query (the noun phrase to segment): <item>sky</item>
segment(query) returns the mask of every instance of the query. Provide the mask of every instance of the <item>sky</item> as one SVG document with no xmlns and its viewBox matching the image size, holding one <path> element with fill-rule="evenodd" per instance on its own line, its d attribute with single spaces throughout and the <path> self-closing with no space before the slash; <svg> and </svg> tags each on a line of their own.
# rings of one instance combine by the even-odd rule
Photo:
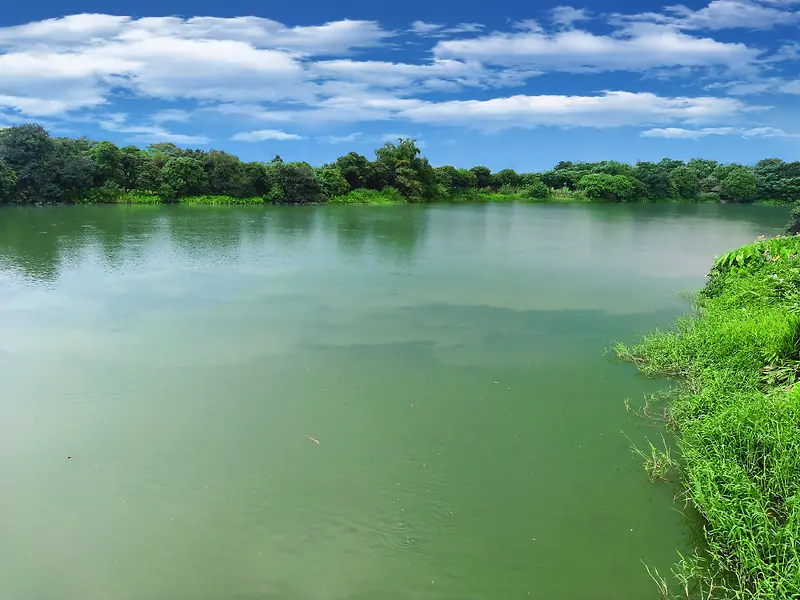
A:
<svg viewBox="0 0 800 600">
<path fill-rule="evenodd" d="M 800 0 L 718 0 L 669 4 L 648 1 L 577 0 L 571 4 L 505 0 L 406 0 L 400 3 L 359 0 L 278 2 L 182 0 L 39 0 L 8 3 L 0 13 L 0 127 L 27 122 L 39 122 L 54 135 L 108 139 L 122 145 L 172 142 L 185 147 L 225 149 L 247 160 L 269 160 L 275 155 L 320 165 L 352 150 L 371 157 L 376 147 L 399 137 L 415 138 L 433 165 L 541 171 L 562 160 L 644 160 L 705 158 L 750 164 L 767 157 L 800 160 Z"/>
</svg>

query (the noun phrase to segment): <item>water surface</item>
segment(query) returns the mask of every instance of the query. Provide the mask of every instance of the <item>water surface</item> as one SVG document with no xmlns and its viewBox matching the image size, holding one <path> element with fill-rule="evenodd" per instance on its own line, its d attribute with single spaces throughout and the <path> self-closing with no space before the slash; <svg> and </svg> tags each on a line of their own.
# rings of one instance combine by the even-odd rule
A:
<svg viewBox="0 0 800 600">
<path fill-rule="evenodd" d="M 658 430 L 626 413 L 623 402 L 659 387 L 602 354 L 613 340 L 630 340 L 656 325 L 666 325 L 687 306 L 678 293 L 698 289 L 715 254 L 781 228 L 786 209 L 732 206 L 578 206 L 470 205 L 460 206 L 212 208 L 208 207 L 83 207 L 5 208 L 0 213 L 0 595 L 5 600 L 51 599 L 74 600 L 413 600 L 658 598 L 641 561 L 667 572 L 678 551 L 692 548 L 694 532 L 673 501 L 674 488 L 649 483 L 626 439 L 656 438 Z"/>
</svg>

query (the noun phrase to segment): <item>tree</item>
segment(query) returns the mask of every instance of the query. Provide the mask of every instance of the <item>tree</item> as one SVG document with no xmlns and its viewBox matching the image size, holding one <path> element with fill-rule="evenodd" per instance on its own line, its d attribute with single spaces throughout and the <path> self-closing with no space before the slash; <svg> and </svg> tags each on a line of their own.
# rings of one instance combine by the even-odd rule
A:
<svg viewBox="0 0 800 600">
<path fill-rule="evenodd" d="M 325 167 L 316 172 L 317 179 L 323 192 L 328 199 L 346 195 L 350 190 L 350 186 L 339 170 L 334 167 Z"/>
<path fill-rule="evenodd" d="M 699 186 L 698 175 L 696 171 L 686 166 L 680 166 L 671 171 L 668 176 L 670 184 L 670 189 L 674 190 L 675 194 L 680 198 L 686 200 L 693 200 L 697 199 L 700 190 Z"/>
<path fill-rule="evenodd" d="M 16 172 L 2 162 L 0 162 L 0 203 L 9 202 L 14 198 L 17 181 Z"/>
<path fill-rule="evenodd" d="M 698 173 L 698 179 L 702 180 L 712 175 L 719 163 L 716 161 L 705 159 L 696 158 L 689 161 L 686 166 L 694 170 Z"/>
<path fill-rule="evenodd" d="M 736 168 L 732 169 L 724 180 L 721 181 L 720 190 L 720 197 L 724 200 L 734 202 L 751 202 L 757 197 L 757 187 L 755 175 L 749 170 L 740 166 L 736 166 Z"/>
<path fill-rule="evenodd" d="M 484 166 L 475 166 L 469 170 L 475 175 L 477 188 L 486 188 L 491 186 L 492 179 L 491 178 L 491 170 Z"/>
<path fill-rule="evenodd" d="M 118 147 L 111 142 L 103 141 L 94 145 L 90 151 L 91 157 L 95 163 L 96 181 L 96 186 L 101 186 L 107 182 L 111 182 L 120 186 L 124 185 L 124 172 L 122 166 L 122 153 Z"/>
<path fill-rule="evenodd" d="M 611 175 L 599 173 L 591 173 L 583 176 L 578 183 L 578 188 L 585 192 L 586 196 L 593 200 L 602 200 L 620 202 L 626 202 L 634 199 L 636 191 L 636 186 L 632 178 L 624 175 Z"/>
<path fill-rule="evenodd" d="M 754 166 L 752 170 L 756 180 L 758 196 L 763 199 L 775 199 L 780 198 L 784 161 L 777 158 L 762 159 Z"/>
<path fill-rule="evenodd" d="M 661 199 L 670 197 L 670 182 L 668 172 L 664 165 L 640 161 L 636 165 L 633 174 L 645 187 L 647 193 L 647 197 L 651 199 Z"/>
<path fill-rule="evenodd" d="M 458 175 L 456 168 L 448 165 L 444 165 L 434 169 L 435 177 L 437 184 L 443 188 L 445 192 L 450 192 L 454 189 L 454 180 Z"/>
<path fill-rule="evenodd" d="M 520 176 L 513 169 L 504 169 L 492 176 L 493 182 L 493 187 L 497 188 L 506 187 L 518 187 L 520 184 Z"/>
<path fill-rule="evenodd" d="M 284 202 L 292 204 L 317 203 L 325 201 L 325 196 L 316 177 L 313 169 L 308 163 L 300 162 L 293 163 L 277 163 L 277 169 L 278 179 L 282 188 Z"/>
<path fill-rule="evenodd" d="M 168 159 L 161 171 L 161 176 L 163 181 L 162 190 L 165 197 L 170 200 L 175 200 L 181 197 L 199 195 L 207 187 L 207 177 L 202 163 L 194 158 L 173 156 Z"/>
<path fill-rule="evenodd" d="M 346 155 L 338 158 L 333 165 L 336 167 L 345 179 L 351 189 L 358 189 L 366 186 L 369 178 L 370 166 L 370 161 L 365 157 L 354 152 L 351 152 Z"/>
<path fill-rule="evenodd" d="M 477 184 L 477 176 L 471 170 L 463 169 L 457 169 L 455 176 L 453 178 L 453 185 L 455 189 L 464 189 L 475 188 Z"/>
<path fill-rule="evenodd" d="M 409 199 L 421 199 L 430 198 L 435 195 L 437 186 L 434 171 L 426 158 L 420 156 L 421 152 L 414 139 L 408 139 L 398 139 L 396 144 L 388 142 L 382 147 L 376 150 L 376 166 L 380 164 L 388 175 L 388 185 L 396 187 L 402 195 Z"/>
<path fill-rule="evenodd" d="M 526 178 L 523 184 L 523 189 L 526 195 L 532 198 L 543 199 L 548 197 L 550 193 L 548 186 L 539 178 L 534 176 Z"/>
<path fill-rule="evenodd" d="M 786 232 L 790 234 L 795 234 L 800 233 L 800 202 L 795 203 L 790 213 L 790 219 L 786 227 Z"/>
</svg>

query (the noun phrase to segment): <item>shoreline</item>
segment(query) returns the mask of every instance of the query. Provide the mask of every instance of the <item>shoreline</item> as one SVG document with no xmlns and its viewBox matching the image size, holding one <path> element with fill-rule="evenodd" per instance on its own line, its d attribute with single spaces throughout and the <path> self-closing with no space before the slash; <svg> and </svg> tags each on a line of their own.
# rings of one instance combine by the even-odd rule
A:
<svg viewBox="0 0 800 600">
<path fill-rule="evenodd" d="M 363 190 L 370 193 L 350 194 L 346 196 L 333 198 L 326 202 L 291 203 L 283 202 L 272 202 L 262 197 L 239 198 L 230 196 L 189 196 L 170 201 L 156 195 L 138 194 L 126 194 L 114 200 L 79 200 L 71 202 L 48 203 L 32 202 L 12 202 L 0 203 L 0 206 L 107 205 L 177 205 L 192 206 L 196 205 L 213 206 L 314 206 L 337 205 L 394 205 L 417 204 L 507 204 L 511 203 L 528 204 L 625 204 L 629 205 L 650 204 L 672 205 L 741 204 L 739 203 L 713 201 L 691 201 L 668 198 L 655 200 L 649 199 L 626 202 L 602 201 L 588 199 L 584 196 L 576 194 L 570 195 L 556 194 L 543 198 L 534 198 L 515 193 L 484 192 L 475 194 L 457 195 L 430 200 L 410 201 L 396 194 L 385 194 L 368 190 Z M 755 205 L 791 207 L 794 202 L 767 199 L 745 203 Z"/>
<path fill-rule="evenodd" d="M 680 455 L 677 461 L 655 446 L 641 453 L 650 478 L 667 480 L 670 474 L 679 474 L 684 498 L 703 517 L 706 547 L 690 557 L 682 557 L 674 569 L 675 583 L 647 569 L 666 599 L 696 597 L 684 591 L 683 581 L 696 589 L 699 597 L 717 597 L 715 590 L 736 598 L 767 600 L 800 597 L 800 385 L 800 320 L 800 236 L 776 236 L 732 251 L 717 259 L 704 289 L 696 296 L 693 314 L 680 318 L 670 331 L 653 331 L 634 346 L 615 345 L 616 356 L 636 365 L 644 375 L 679 382 L 670 392 L 645 402 L 651 408 L 660 401 L 666 426 L 674 434 Z M 673 585 L 682 589 L 678 596 L 669 592 Z"/>
</svg>

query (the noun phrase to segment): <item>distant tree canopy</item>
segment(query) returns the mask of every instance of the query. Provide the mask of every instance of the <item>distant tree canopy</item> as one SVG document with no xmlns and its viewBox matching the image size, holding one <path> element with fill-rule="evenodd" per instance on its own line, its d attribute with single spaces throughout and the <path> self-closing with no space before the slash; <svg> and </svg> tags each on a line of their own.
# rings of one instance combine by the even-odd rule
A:
<svg viewBox="0 0 800 600">
<path fill-rule="evenodd" d="M 277 154 L 268 162 L 243 162 L 236 156 L 220 150 L 183 149 L 171 143 L 153 144 L 143 149 L 133 146 L 119 147 L 111 142 L 52 137 L 38 124 L 28 124 L 0 129 L 0 202 L 56 203 L 86 201 L 113 201 L 127 193 L 149 194 L 169 203 L 183 197 L 204 195 L 259 199 L 273 203 L 318 203 L 362 189 L 378 191 L 391 188 L 413 203 L 478 192 L 512 193 L 531 198 L 546 198 L 553 194 L 582 194 L 592 201 L 626 202 L 669 199 L 691 201 L 751 202 L 758 199 L 800 201 L 800 164 L 770 157 L 750 166 L 697 159 L 686 162 L 669 159 L 632 165 L 612 161 L 586 162 L 561 161 L 544 173 L 520 173 L 508 168 L 495 173 L 483 165 L 465 169 L 447 165 L 432 167 L 413 139 L 399 139 L 378 147 L 372 160 L 353 151 L 317 169 L 304 162 L 287 162 Z"/>
</svg>

